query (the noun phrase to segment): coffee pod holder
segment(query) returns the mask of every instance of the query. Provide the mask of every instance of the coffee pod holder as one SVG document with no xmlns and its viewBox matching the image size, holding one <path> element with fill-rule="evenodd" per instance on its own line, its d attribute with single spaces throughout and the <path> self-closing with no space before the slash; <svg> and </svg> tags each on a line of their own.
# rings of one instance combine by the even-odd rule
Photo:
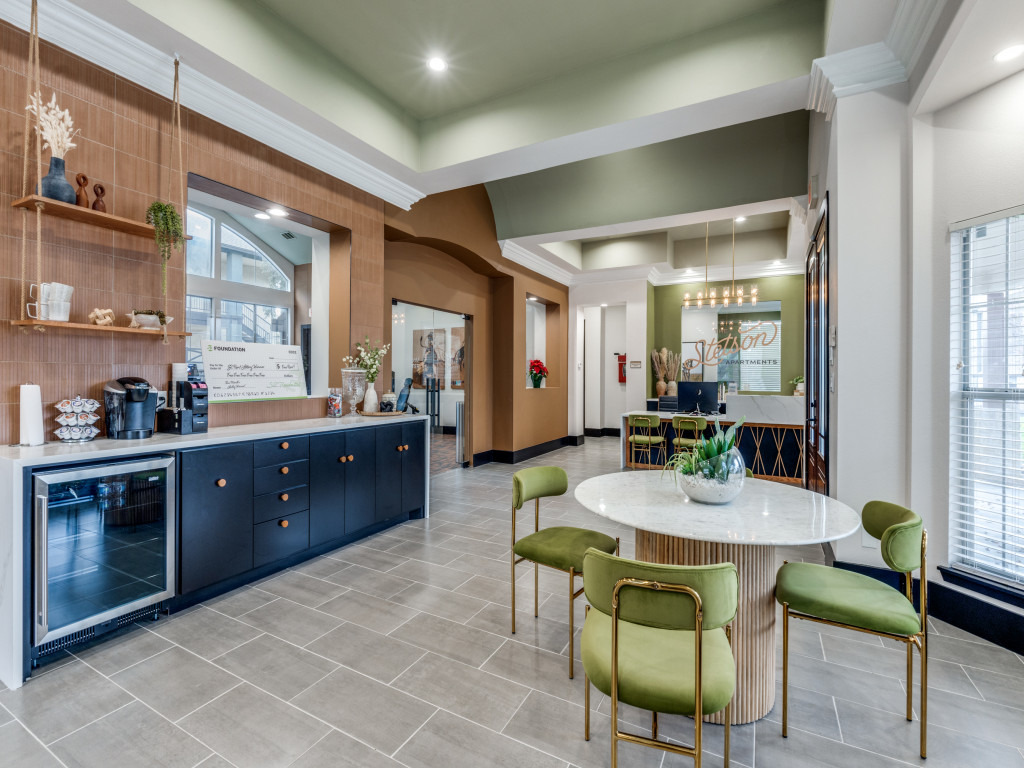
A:
<svg viewBox="0 0 1024 768">
<path fill-rule="evenodd" d="M 72 398 L 61 399 L 55 406 L 59 414 L 56 418 L 57 428 L 53 432 L 62 443 L 84 443 L 93 440 L 100 431 L 95 425 L 101 418 L 97 412 L 101 404 L 97 401 L 92 399 L 83 399 L 79 394 Z"/>
</svg>

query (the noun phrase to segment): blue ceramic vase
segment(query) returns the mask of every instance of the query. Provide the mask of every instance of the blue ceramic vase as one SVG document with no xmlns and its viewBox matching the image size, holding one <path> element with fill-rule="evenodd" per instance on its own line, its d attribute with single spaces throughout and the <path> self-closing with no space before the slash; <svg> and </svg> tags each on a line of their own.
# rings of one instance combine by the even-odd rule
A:
<svg viewBox="0 0 1024 768">
<path fill-rule="evenodd" d="M 39 193 L 44 197 L 74 205 L 76 201 L 76 192 L 65 176 L 65 159 L 50 156 L 49 173 L 42 178 Z"/>
</svg>

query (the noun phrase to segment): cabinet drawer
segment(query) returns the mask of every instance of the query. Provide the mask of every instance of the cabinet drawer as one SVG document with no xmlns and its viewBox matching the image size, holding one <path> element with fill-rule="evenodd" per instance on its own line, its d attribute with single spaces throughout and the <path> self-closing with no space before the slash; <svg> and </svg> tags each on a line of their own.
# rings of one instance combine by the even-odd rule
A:
<svg viewBox="0 0 1024 768">
<path fill-rule="evenodd" d="M 261 523 L 254 526 L 254 566 L 259 567 L 308 548 L 308 511 L 301 511 L 282 518 Z"/>
<path fill-rule="evenodd" d="M 309 475 L 307 459 L 270 466 L 260 467 L 253 471 L 254 484 L 253 493 L 257 496 L 307 484 Z"/>
<path fill-rule="evenodd" d="M 308 436 L 290 436 L 254 442 L 254 452 L 253 463 L 254 467 L 261 467 L 308 458 Z"/>
<path fill-rule="evenodd" d="M 290 514 L 308 509 L 309 503 L 309 490 L 307 485 L 257 496 L 254 500 L 253 517 L 253 523 L 260 523 Z"/>
</svg>

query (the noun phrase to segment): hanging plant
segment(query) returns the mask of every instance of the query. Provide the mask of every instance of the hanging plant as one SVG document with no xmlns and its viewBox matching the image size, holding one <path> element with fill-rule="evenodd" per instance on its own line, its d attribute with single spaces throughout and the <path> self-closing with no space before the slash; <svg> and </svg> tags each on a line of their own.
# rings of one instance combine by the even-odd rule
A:
<svg viewBox="0 0 1024 768">
<path fill-rule="evenodd" d="M 146 222 L 155 228 L 155 239 L 162 262 L 162 295 L 167 296 L 167 264 L 171 256 L 172 249 L 181 250 L 185 238 L 182 219 L 177 210 L 172 204 L 157 201 L 152 203 L 147 210 L 146 217 Z"/>
</svg>

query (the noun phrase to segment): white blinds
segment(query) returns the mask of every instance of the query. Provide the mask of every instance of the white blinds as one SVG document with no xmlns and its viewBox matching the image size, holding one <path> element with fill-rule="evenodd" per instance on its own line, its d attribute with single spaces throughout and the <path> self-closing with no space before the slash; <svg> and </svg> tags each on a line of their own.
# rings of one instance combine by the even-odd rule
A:
<svg viewBox="0 0 1024 768">
<path fill-rule="evenodd" d="M 950 562 L 955 565 L 1024 587 L 1024 350 L 1024 216 L 1016 215 L 951 232 L 951 273 Z"/>
<path fill-rule="evenodd" d="M 782 328 L 781 320 L 766 323 L 760 320 L 740 322 L 740 336 L 741 340 L 739 358 L 740 378 L 739 389 L 744 391 L 765 392 L 777 392 L 781 390 L 781 350 Z"/>
</svg>

